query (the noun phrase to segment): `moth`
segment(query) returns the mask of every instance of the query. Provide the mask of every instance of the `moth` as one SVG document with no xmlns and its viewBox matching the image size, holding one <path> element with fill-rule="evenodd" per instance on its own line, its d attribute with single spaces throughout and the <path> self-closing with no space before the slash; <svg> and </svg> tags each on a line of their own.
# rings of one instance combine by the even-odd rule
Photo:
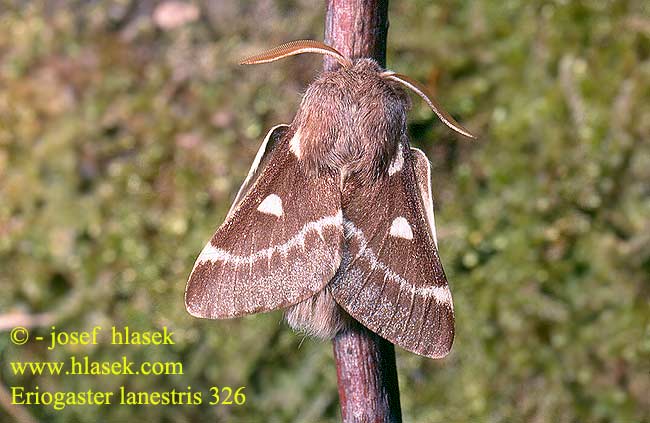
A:
<svg viewBox="0 0 650 423">
<path fill-rule="evenodd" d="M 292 123 L 274 126 L 266 136 L 225 220 L 198 256 L 185 291 L 185 306 L 191 315 L 202 318 L 221 319 L 286 308 L 286 319 L 292 328 L 320 338 L 331 338 L 351 324 L 350 316 L 381 336 L 409 351 L 432 358 L 442 358 L 450 351 L 454 335 L 454 318 L 452 298 L 438 252 L 430 181 L 431 165 L 422 150 L 410 147 L 405 117 L 410 106 L 405 87 L 420 95 L 447 126 L 468 137 L 474 137 L 440 107 L 422 85 L 408 77 L 382 68 L 372 58 L 350 59 L 323 43 L 304 40 L 288 43 L 244 60 L 241 64 L 260 64 L 303 53 L 316 53 L 334 57 L 341 66 L 336 70 L 322 73 L 308 87 Z"/>
</svg>

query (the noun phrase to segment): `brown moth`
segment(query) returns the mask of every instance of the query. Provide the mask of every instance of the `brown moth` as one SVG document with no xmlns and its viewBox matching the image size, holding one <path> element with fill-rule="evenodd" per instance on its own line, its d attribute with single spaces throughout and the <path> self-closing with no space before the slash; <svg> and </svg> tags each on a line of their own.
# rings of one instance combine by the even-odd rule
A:
<svg viewBox="0 0 650 423">
<path fill-rule="evenodd" d="M 410 105 L 404 86 L 421 96 L 446 125 L 465 136 L 473 137 L 438 105 L 420 84 L 405 76 L 383 69 L 372 59 L 351 60 L 325 44 L 314 41 L 295 41 L 244 60 L 242 64 L 264 63 L 307 52 L 333 56 L 342 66 L 337 70 L 322 73 L 308 88 L 292 124 L 273 127 L 266 136 L 225 220 L 197 258 L 186 288 L 185 301 L 188 312 L 195 317 L 221 319 L 285 308 L 287 321 L 293 328 L 321 338 L 330 338 L 346 328 L 351 316 L 376 333 L 407 350 L 433 358 L 444 357 L 450 350 L 454 335 L 454 319 L 452 298 L 438 253 L 430 183 L 430 163 L 422 151 L 410 147 L 405 118 Z"/>
</svg>

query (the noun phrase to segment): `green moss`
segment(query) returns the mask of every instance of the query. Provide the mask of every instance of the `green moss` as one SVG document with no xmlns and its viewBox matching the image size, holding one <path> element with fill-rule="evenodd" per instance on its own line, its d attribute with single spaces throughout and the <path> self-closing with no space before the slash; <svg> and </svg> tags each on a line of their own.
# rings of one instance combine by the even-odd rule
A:
<svg viewBox="0 0 650 423">
<path fill-rule="evenodd" d="M 177 389 L 207 392 L 211 385 L 248 386 L 245 407 L 70 407 L 58 412 L 34 405 L 26 410 L 44 421 L 336 421 L 338 413 L 335 373 L 330 344 L 303 339 L 279 323 L 280 313 L 229 321 L 200 321 L 189 316 L 182 305 L 185 281 L 198 252 L 224 216 L 267 128 L 291 119 L 301 91 L 319 68 L 319 59 L 305 57 L 252 69 L 234 65 L 242 55 L 292 39 L 318 37 L 322 32 L 322 8 L 285 1 L 266 7 L 219 1 L 204 9 L 210 18 L 169 31 L 157 30 L 145 8 L 119 22 L 125 3 L 61 2 L 55 6 L 0 1 L 0 262 L 0 312 L 54 312 L 56 326 L 70 330 L 128 325 L 144 330 L 168 326 L 176 332 L 177 344 L 167 349 L 101 345 L 79 351 L 71 347 L 50 351 L 35 343 L 19 348 L 0 340 L 4 384 L 40 385 L 52 390 L 115 389 L 121 385 L 147 391 Z M 416 98 L 410 117 L 413 141 L 432 158 L 441 254 L 453 289 L 457 316 L 457 337 L 452 355 L 438 362 L 397 351 L 404 421 L 558 421 L 621 422 L 650 420 L 648 364 L 650 360 L 649 282 L 650 266 L 650 142 L 649 10 L 644 1 L 525 2 L 517 1 L 429 2 L 392 2 L 388 66 L 427 83 L 448 110 L 480 137 L 476 143 L 457 138 Z M 186 368 L 183 376 L 18 378 L 4 365 L 14 359 L 61 360 L 81 351 L 97 361 L 128 355 L 134 360 L 181 360 Z M 48 335 L 48 326 L 32 332 Z"/>
</svg>

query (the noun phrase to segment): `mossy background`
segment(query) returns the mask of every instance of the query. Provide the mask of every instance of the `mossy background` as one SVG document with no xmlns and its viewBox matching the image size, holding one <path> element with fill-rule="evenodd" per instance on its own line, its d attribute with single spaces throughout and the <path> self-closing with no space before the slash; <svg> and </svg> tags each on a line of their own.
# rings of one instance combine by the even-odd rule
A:
<svg viewBox="0 0 650 423">
<path fill-rule="evenodd" d="M 256 67 L 238 67 L 240 57 L 298 38 L 322 39 L 324 3 L 305 0 L 195 2 L 201 16 L 175 28 L 159 27 L 154 18 L 158 1 L 0 1 L 0 317 L 35 316 L 33 335 L 48 335 L 51 324 L 67 331 L 125 325 L 142 330 L 170 327 L 177 345 L 157 347 L 110 346 L 64 347 L 49 352 L 43 343 L 12 346 L 6 326 L 0 334 L 1 379 L 5 390 L 14 385 L 40 386 L 41 390 L 117 390 L 121 384 L 132 390 L 187 390 L 207 392 L 209 385 L 247 386 L 245 406 L 78 406 L 54 412 L 51 407 L 28 406 L 8 412 L 7 398 L 1 400 L 0 420 L 9 421 L 22 412 L 47 422 L 199 422 L 336 422 L 339 412 L 331 345 L 294 335 L 282 322 L 281 312 L 228 321 L 201 321 L 187 315 L 183 303 L 184 284 L 199 251 L 223 218 L 265 132 L 274 124 L 291 121 L 304 88 L 320 69 L 321 57 L 308 55 Z M 452 354 L 437 362 L 396 349 L 405 422 L 650 422 L 650 4 L 644 0 L 523 1 L 391 1 L 388 66 L 426 83 L 448 111 L 480 137 L 474 142 L 456 136 L 416 97 L 409 118 L 412 141 L 432 158 L 441 254 L 454 295 L 458 331 Z M 97 360 L 181 360 L 186 368 L 183 376 L 15 377 L 9 369 L 11 360 L 64 360 L 73 353 Z"/>
</svg>

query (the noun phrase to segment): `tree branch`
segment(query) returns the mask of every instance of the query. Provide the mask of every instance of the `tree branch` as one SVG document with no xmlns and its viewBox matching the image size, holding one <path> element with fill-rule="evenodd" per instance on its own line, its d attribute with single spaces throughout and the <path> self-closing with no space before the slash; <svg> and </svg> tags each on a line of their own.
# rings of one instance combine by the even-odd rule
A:
<svg viewBox="0 0 650 423">
<path fill-rule="evenodd" d="M 393 344 L 373 333 L 355 321 L 350 330 L 338 334 L 333 341 L 334 355 L 337 366 L 338 387 L 341 407 L 342 419 L 344 423 L 372 422 L 401 422 L 401 414 L 398 383 Z M 351 59 L 369 57 L 378 61 L 381 66 L 385 66 L 386 43 L 388 27 L 388 0 L 328 0 L 325 27 L 325 43 L 333 47 Z M 335 70 L 338 66 L 338 62 L 326 56 L 324 66 L 325 70 Z"/>
</svg>

